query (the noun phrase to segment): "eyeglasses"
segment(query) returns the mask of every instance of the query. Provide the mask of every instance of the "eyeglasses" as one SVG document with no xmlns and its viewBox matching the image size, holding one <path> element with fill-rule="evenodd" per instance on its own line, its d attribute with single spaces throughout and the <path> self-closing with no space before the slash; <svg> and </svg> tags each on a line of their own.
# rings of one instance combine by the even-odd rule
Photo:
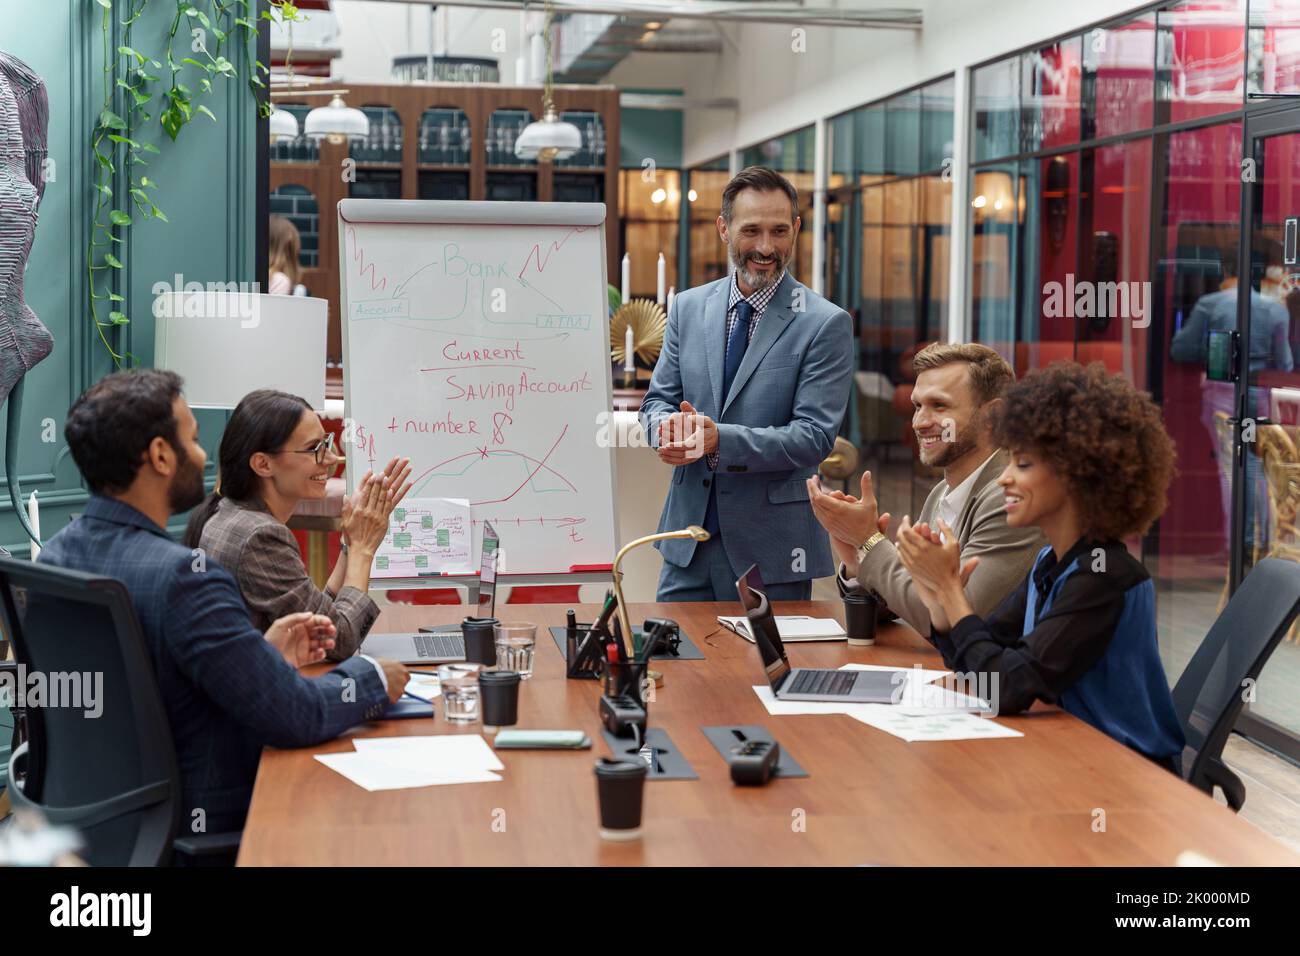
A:
<svg viewBox="0 0 1300 956">
<path fill-rule="evenodd" d="M 331 432 L 310 449 L 286 449 L 285 451 L 300 454 L 313 454 L 316 465 L 322 464 L 326 456 L 335 454 L 334 441 L 334 434 Z"/>
</svg>

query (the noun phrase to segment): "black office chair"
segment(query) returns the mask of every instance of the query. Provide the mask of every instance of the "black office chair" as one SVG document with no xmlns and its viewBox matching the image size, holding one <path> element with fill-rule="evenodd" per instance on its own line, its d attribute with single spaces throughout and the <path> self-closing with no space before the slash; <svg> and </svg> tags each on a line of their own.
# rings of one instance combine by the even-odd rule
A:
<svg viewBox="0 0 1300 956">
<path fill-rule="evenodd" d="M 1222 761 L 1222 751 L 1245 702 L 1247 681 L 1252 685 L 1300 610 L 1300 563 L 1268 557 L 1254 566 L 1222 611 L 1172 690 L 1175 708 L 1187 741 L 1182 757 L 1183 778 L 1210 796 L 1216 785 L 1222 789 L 1230 807 L 1237 812 L 1245 801 L 1245 786 Z"/>
<path fill-rule="evenodd" d="M 51 824 L 78 828 L 85 842 L 84 856 L 91 865 L 148 866 L 171 863 L 174 853 L 201 862 L 233 862 L 240 834 L 186 835 L 180 839 L 182 792 L 170 730 L 143 634 L 126 588 L 114 579 L 0 557 L 0 613 L 16 659 L 28 672 L 45 674 L 48 688 L 58 683 L 66 696 L 71 687 L 80 683 L 81 706 L 30 705 L 25 708 L 26 740 L 14 750 L 9 762 L 9 792 L 14 809 L 38 809 Z M 103 675 L 94 709 L 86 698 L 97 688 L 56 675 Z"/>
</svg>

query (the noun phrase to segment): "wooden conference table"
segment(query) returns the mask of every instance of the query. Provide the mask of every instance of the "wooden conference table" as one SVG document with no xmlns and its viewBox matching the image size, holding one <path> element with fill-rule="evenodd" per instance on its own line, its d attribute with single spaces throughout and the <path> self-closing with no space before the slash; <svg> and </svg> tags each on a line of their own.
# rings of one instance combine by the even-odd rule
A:
<svg viewBox="0 0 1300 956">
<path fill-rule="evenodd" d="M 328 744 L 295 750 L 264 751 L 239 856 L 240 865 L 1079 865 L 1171 865 L 1188 849 L 1224 865 L 1297 865 L 1299 858 L 1230 811 L 1081 721 L 1052 707 L 998 720 L 1024 733 L 1021 738 L 909 743 L 843 715 L 770 717 L 750 687 L 764 680 L 754 647 L 716 623 L 715 615 L 736 613 L 733 604 L 633 604 L 632 620 L 672 617 L 704 652 L 705 661 L 663 661 L 664 684 L 649 709 L 651 725 L 666 729 L 700 777 L 694 781 L 647 781 L 642 840 L 614 845 L 599 839 L 593 762 L 608 752 L 599 734 L 597 682 L 565 680 L 563 660 L 545 626 L 564 624 L 563 606 L 507 605 L 497 608 L 500 619 L 539 624 L 534 679 L 521 684 L 519 728 L 584 729 L 594 742 L 587 751 L 504 751 L 502 782 L 367 792 L 313 759 L 313 754 L 353 750 L 352 736 L 482 733 L 481 724 L 455 729 L 441 718 L 367 724 Z M 698 727 L 731 724 L 763 724 L 811 775 L 775 781 L 762 788 L 735 788 L 726 765 Z M 937 653 L 911 629 L 894 624 L 880 629 L 875 647 L 855 648 L 842 642 L 790 645 L 794 665 L 835 667 L 848 662 L 941 667 Z M 464 607 L 386 608 L 375 626 L 382 631 L 414 631 L 420 624 L 457 622 Z M 842 617 L 840 602 L 781 602 L 778 613 Z M 577 619 L 592 620 L 599 608 L 582 605 Z"/>
</svg>

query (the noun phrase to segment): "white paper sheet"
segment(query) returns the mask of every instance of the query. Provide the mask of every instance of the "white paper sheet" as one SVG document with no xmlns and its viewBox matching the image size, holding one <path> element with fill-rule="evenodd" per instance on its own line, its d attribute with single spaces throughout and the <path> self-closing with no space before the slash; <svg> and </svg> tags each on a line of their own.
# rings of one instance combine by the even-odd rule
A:
<svg viewBox="0 0 1300 956">
<path fill-rule="evenodd" d="M 428 575 L 473 573 L 478 570 L 471 559 L 471 532 L 470 505 L 468 499 L 437 498 L 408 498 L 391 514 L 389 529 L 377 551 L 372 566 L 372 577 L 413 577 Z"/>
<path fill-rule="evenodd" d="M 416 674 L 410 677 L 404 691 L 429 702 L 440 696 L 440 680 L 435 676 L 428 676 Z"/>
<path fill-rule="evenodd" d="M 926 714 L 910 714 L 893 705 L 867 705 L 875 709 L 855 712 L 848 715 L 859 721 L 910 742 L 1023 737 L 1021 732 L 972 713 L 958 712 L 933 712 Z"/>
<path fill-rule="evenodd" d="M 484 770 L 501 771 L 505 767 L 484 737 L 478 734 L 439 735 L 354 738 L 353 742 L 357 752 L 371 757 L 402 765 L 429 766 L 457 771 Z"/>
<path fill-rule="evenodd" d="M 367 752 L 353 752 L 317 755 L 315 759 L 368 791 L 376 791 L 463 783 L 500 781 L 501 776 L 486 769 L 466 770 L 445 769 L 428 765 L 416 766 L 404 765 L 373 757 Z"/>
</svg>

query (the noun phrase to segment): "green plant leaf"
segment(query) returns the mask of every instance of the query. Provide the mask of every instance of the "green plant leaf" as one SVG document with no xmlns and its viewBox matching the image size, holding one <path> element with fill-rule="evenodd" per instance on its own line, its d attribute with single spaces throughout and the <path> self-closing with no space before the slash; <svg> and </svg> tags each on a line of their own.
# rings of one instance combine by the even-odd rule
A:
<svg viewBox="0 0 1300 956">
<path fill-rule="evenodd" d="M 151 143 L 141 143 L 140 149 L 143 152 L 158 154 L 160 151 L 156 145 Z"/>
<path fill-rule="evenodd" d="M 110 253 L 105 253 L 104 258 L 105 263 L 109 266 L 116 269 L 122 269 L 123 267 L 121 262 L 117 257 Z"/>
<path fill-rule="evenodd" d="M 153 217 L 158 219 L 165 223 L 169 223 L 169 220 L 165 214 L 156 206 L 152 206 L 152 213 Z"/>
<path fill-rule="evenodd" d="M 196 108 L 197 112 L 207 115 L 215 122 L 217 121 L 217 117 L 204 105 L 198 105 Z"/>
<path fill-rule="evenodd" d="M 136 141 L 128 137 L 115 134 L 108 134 L 108 139 L 114 142 L 126 144 L 134 148 L 139 148 L 140 144 Z"/>
<path fill-rule="evenodd" d="M 112 209 L 109 214 L 110 221 L 113 225 L 122 226 L 129 226 L 132 222 L 131 217 L 126 213 L 118 209 Z"/>
<path fill-rule="evenodd" d="M 128 324 L 130 320 L 120 311 L 111 311 L 109 314 L 109 320 L 111 325 L 123 325 Z"/>
<path fill-rule="evenodd" d="M 125 56 L 134 57 L 137 61 L 137 63 L 142 64 L 146 58 L 141 54 L 128 46 L 120 46 L 116 49 L 118 53 Z"/>
<path fill-rule="evenodd" d="M 111 198 L 112 196 L 112 187 L 106 184 L 96 184 L 95 188 L 105 196 Z"/>
<path fill-rule="evenodd" d="M 164 129 L 173 141 L 177 138 L 179 132 L 185 121 L 179 110 L 174 107 L 170 107 L 160 114 L 160 122 Z"/>
<path fill-rule="evenodd" d="M 111 0 L 97 0 L 98 4 L 105 10 L 111 10 Z"/>
<path fill-rule="evenodd" d="M 121 295 L 114 292 L 109 292 L 107 298 L 111 301 L 119 302 L 124 301 L 124 297 Z"/>
<path fill-rule="evenodd" d="M 110 110 L 106 109 L 100 114 L 99 121 L 99 125 L 111 129 L 127 129 L 125 121 L 117 114 Z"/>
</svg>

